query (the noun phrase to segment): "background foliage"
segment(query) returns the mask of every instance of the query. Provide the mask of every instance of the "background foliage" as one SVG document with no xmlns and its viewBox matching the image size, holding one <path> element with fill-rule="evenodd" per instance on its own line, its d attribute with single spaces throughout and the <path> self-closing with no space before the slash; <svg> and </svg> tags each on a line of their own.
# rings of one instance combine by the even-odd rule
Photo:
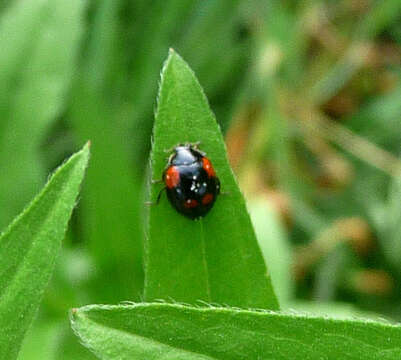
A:
<svg viewBox="0 0 401 360">
<path fill-rule="evenodd" d="M 399 0 L 309 1 L 181 1 L 103 0 L 99 1 L 63 0 L 11 0 L 0 3 L 0 166 L 1 170 L 0 223 L 2 230 L 43 185 L 49 172 L 89 138 L 92 142 L 91 161 L 79 205 L 75 212 L 50 286 L 47 291 L 38 316 L 25 343 L 20 359 L 93 359 L 92 355 L 81 347 L 69 328 L 67 309 L 91 303 L 114 303 L 139 300 L 143 291 L 142 246 L 144 235 L 142 224 L 144 186 L 159 74 L 169 47 L 175 48 L 191 66 L 204 89 L 224 133 L 232 166 L 246 195 L 260 244 L 272 274 L 273 282 L 282 307 L 346 317 L 360 313 L 401 321 L 400 295 L 401 261 L 400 215 L 401 211 L 400 149 L 401 137 L 401 4 Z"/>
</svg>

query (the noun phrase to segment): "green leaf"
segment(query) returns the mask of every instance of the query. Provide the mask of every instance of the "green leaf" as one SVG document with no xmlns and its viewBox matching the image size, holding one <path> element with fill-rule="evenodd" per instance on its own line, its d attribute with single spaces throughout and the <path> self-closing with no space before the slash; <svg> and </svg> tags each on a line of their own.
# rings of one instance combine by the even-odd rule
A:
<svg viewBox="0 0 401 360">
<path fill-rule="evenodd" d="M 388 197 L 387 205 L 382 213 L 382 216 L 379 229 L 380 233 L 379 241 L 384 255 L 387 259 L 397 270 L 401 272 L 400 255 L 401 257 L 401 234 L 400 230 L 401 218 L 401 174 L 392 178 L 390 183 Z"/>
<path fill-rule="evenodd" d="M 366 43 L 385 30 L 388 25 L 396 21 L 401 8 L 401 2 L 398 0 L 389 0 L 387 1 L 379 1 L 373 2 L 365 16 L 361 16 L 358 22 L 354 27 L 353 35 L 353 41 L 343 56 L 312 88 L 312 97 L 316 104 L 323 104 L 339 92 L 350 80 L 365 62 L 360 60 L 364 57 L 355 55 L 360 53 L 358 46 Z"/>
<path fill-rule="evenodd" d="M 16 358 L 24 336 L 33 319 L 40 302 L 42 295 L 51 275 L 58 252 L 72 211 L 75 205 L 80 186 L 89 157 L 89 147 L 87 144 L 82 150 L 71 157 L 65 164 L 58 168 L 45 187 L 26 209 L 14 221 L 0 237 L 0 359 L 8 360 Z"/>
<path fill-rule="evenodd" d="M 148 223 L 148 238 L 146 249 L 145 299 L 149 301 L 155 299 L 164 299 L 190 303 L 200 300 L 233 306 L 276 309 L 278 305 L 266 269 L 243 198 L 228 162 L 224 143 L 220 130 L 210 109 L 206 98 L 194 74 L 188 66 L 174 51 L 171 51 L 163 69 L 154 130 L 151 163 L 154 179 L 160 179 L 166 163 L 166 150 L 180 143 L 201 141 L 201 150 L 206 152 L 213 163 L 221 182 L 222 190 L 227 195 L 221 195 L 210 213 L 200 221 L 189 220 L 176 212 L 169 203 L 166 197 L 162 198 L 159 205 L 150 207 Z M 154 184 L 151 189 L 151 199 L 155 199 L 162 186 Z"/>
<path fill-rule="evenodd" d="M 269 265 L 272 281 L 279 302 L 282 309 L 286 308 L 288 303 L 293 299 L 294 287 L 291 271 L 291 267 L 293 262 L 292 257 L 292 251 L 286 231 L 278 215 L 273 207 L 267 199 L 255 199 L 248 202 L 252 221 L 261 250 L 265 260 Z"/>
<path fill-rule="evenodd" d="M 360 320 L 338 320 L 300 315 L 215 308 L 193 308 L 180 305 L 158 304 L 140 304 L 128 306 L 112 306 L 92 305 L 72 311 L 72 326 L 83 342 L 88 347 L 100 358 L 105 360 L 118 359 L 146 359 L 225 360 L 261 359 L 288 360 L 320 359 L 365 360 L 392 360 L 401 358 L 401 326 Z"/>
<path fill-rule="evenodd" d="M 39 153 L 44 137 L 60 111 L 65 98 L 65 94 L 71 79 L 82 32 L 82 18 L 85 7 L 85 0 L 22 0 L 13 2 L 2 15 L 0 19 L 0 166 L 2 173 L 0 181 L 0 219 L 0 228 L 6 225 L 22 210 L 24 206 L 40 188 L 46 174 L 41 162 Z"/>
<path fill-rule="evenodd" d="M 182 37 L 178 42 L 178 47 L 180 52 L 191 65 L 196 72 L 197 76 L 201 81 L 204 88 L 208 94 L 214 94 L 223 88 L 225 96 L 228 96 L 227 83 L 228 83 L 239 76 L 243 76 L 246 72 L 242 65 L 243 59 L 249 56 L 247 45 L 245 39 L 239 39 L 235 35 L 238 30 L 238 24 L 241 20 L 241 1 L 235 0 L 222 0 L 215 2 L 202 2 L 197 4 L 197 11 L 193 11 L 186 27 L 186 31 L 182 33 Z M 212 36 L 214 41 L 208 41 Z M 220 61 L 223 56 L 225 61 Z M 243 71 L 233 72 L 236 70 L 241 70 Z M 226 20 L 218 21 L 223 18 Z M 219 122 L 221 125 L 221 118 Z"/>
<path fill-rule="evenodd" d="M 116 302 L 128 299 L 138 299 L 143 292 L 142 237 L 143 232 L 141 228 L 139 190 L 143 183 L 143 163 L 133 168 L 132 146 L 137 150 L 138 140 L 131 132 L 128 123 L 132 122 L 132 112 L 125 108 L 132 102 L 127 100 L 120 77 L 125 75 L 120 65 L 127 60 L 120 59 L 126 49 L 121 44 L 121 33 L 127 31 L 120 28 L 122 0 L 98 1 L 93 10 L 93 24 L 91 28 L 85 56 L 79 67 L 79 72 L 73 87 L 70 110 L 68 118 L 76 136 L 81 140 L 91 139 L 93 143 L 91 165 L 87 175 L 82 206 L 83 237 L 97 268 L 96 279 L 91 296 L 92 301 L 101 302 Z"/>
<path fill-rule="evenodd" d="M 387 325 L 388 320 L 381 315 L 370 311 L 361 310 L 351 303 L 339 302 L 328 302 L 314 301 L 296 300 L 291 303 L 289 307 L 293 311 L 300 313 L 309 313 L 315 316 L 323 317 L 327 317 L 344 320 L 350 320 L 352 321 L 358 318 L 362 318 L 366 320 L 372 320 L 377 322 L 381 322 Z"/>
<path fill-rule="evenodd" d="M 18 360 L 70 360 L 74 359 L 85 360 L 94 360 L 98 358 L 85 347 L 79 343 L 79 339 L 75 335 L 70 326 L 68 318 L 64 318 L 61 320 L 53 318 L 47 319 L 37 319 L 26 334 L 22 347 L 18 356 Z"/>
<path fill-rule="evenodd" d="M 52 321 L 44 322 L 43 321 L 38 324 L 33 324 L 27 333 L 21 349 L 18 356 L 18 360 L 50 360 L 57 359 L 56 356 L 59 340 L 62 335 L 63 328 L 61 323 L 52 319 Z M 46 358 L 42 355 L 46 352 Z"/>
</svg>

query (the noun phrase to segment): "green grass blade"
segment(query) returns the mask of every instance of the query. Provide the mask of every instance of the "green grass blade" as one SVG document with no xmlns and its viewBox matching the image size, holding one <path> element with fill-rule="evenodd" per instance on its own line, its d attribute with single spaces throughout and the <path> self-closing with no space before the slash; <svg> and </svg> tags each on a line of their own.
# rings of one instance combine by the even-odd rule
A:
<svg viewBox="0 0 401 360">
<path fill-rule="evenodd" d="M 97 267 L 97 284 L 92 297 L 102 302 L 113 302 L 139 298 L 143 291 L 142 238 L 143 234 L 140 221 L 139 196 L 143 181 L 142 165 L 133 168 L 131 151 L 135 139 L 129 131 L 132 113 L 128 111 L 125 98 L 120 95 L 124 93 L 119 80 L 124 70 L 119 57 L 125 55 L 125 50 L 121 45 L 121 30 L 119 22 L 122 1 L 99 1 L 94 11 L 94 21 L 85 57 L 73 88 L 71 99 L 71 106 L 68 120 L 73 128 L 76 136 L 80 139 L 92 139 L 92 152 L 91 165 L 87 175 L 87 186 L 84 190 L 86 195 L 82 204 L 83 216 L 83 236 Z"/>
<path fill-rule="evenodd" d="M 75 310 L 72 314 L 72 326 L 83 342 L 88 347 L 101 359 L 107 360 L 118 359 L 161 359 L 165 360 L 174 359 L 198 360 L 202 359 L 229 360 L 252 360 L 267 359 L 282 360 L 327 359 L 358 360 L 393 360 L 401 357 L 401 326 L 391 325 L 386 323 L 360 320 L 338 320 L 301 315 L 214 308 L 193 308 L 180 305 L 158 304 L 140 304 L 127 306 L 110 306 L 94 305 Z"/>
<path fill-rule="evenodd" d="M 45 172 L 40 163 L 39 150 L 47 130 L 55 119 L 63 104 L 65 92 L 69 84 L 73 70 L 82 31 L 82 18 L 85 2 L 80 0 L 24 0 L 15 2 L 5 11 L 0 20 L 0 166 L 3 176 L 0 177 L 0 188 L 8 190 L 0 192 L 0 229 L 21 211 L 25 203 L 40 189 L 40 185 L 45 178 Z"/>
<path fill-rule="evenodd" d="M 384 255 L 391 264 L 401 273 L 401 266 L 400 262 L 401 252 L 401 234 L 400 230 L 401 218 L 401 174 L 392 178 L 389 189 L 387 205 L 383 214 L 382 223 L 381 221 L 379 231 L 381 230 L 379 241 Z"/>
<path fill-rule="evenodd" d="M 89 157 L 89 148 L 87 144 L 82 150 L 71 157 L 65 164 L 58 168 L 45 187 L 26 209 L 7 229 L 0 238 L 0 360 L 10 360 L 16 358 L 24 336 L 33 319 L 40 302 L 42 295 L 51 275 L 58 252 L 72 211 L 75 205 L 80 185 L 82 181 Z"/>
<path fill-rule="evenodd" d="M 154 131 L 152 158 L 152 166 L 153 178 L 160 179 L 166 163 L 166 150 L 179 143 L 201 141 L 201 149 L 207 153 L 213 163 L 222 185 L 222 191 L 229 194 L 220 196 L 211 212 L 200 222 L 189 220 L 176 212 L 164 196 L 158 206 L 151 206 L 149 216 L 148 240 L 146 250 L 145 300 L 150 300 L 159 298 L 191 303 L 201 300 L 234 306 L 277 309 L 278 305 L 269 279 L 266 275 L 266 268 L 261 255 L 244 201 L 227 160 L 225 146 L 218 126 L 202 90 L 191 69 L 175 52 L 171 51 L 163 70 Z M 151 191 L 151 198 L 155 200 L 161 186 L 153 185 Z"/>
<path fill-rule="evenodd" d="M 294 285 L 291 272 L 293 261 L 292 251 L 286 231 L 276 211 L 266 199 L 250 200 L 248 204 L 252 221 L 258 241 L 260 247 L 266 263 L 269 264 L 269 268 L 276 295 L 282 309 L 286 308 L 288 304 L 292 299 L 294 294 Z"/>
<path fill-rule="evenodd" d="M 81 344 L 75 335 L 71 328 L 67 318 L 59 319 L 52 318 L 44 320 L 42 317 L 39 321 L 35 321 L 27 333 L 17 360 L 70 360 L 74 359 L 85 360 L 95 360 L 98 358 Z"/>
<path fill-rule="evenodd" d="M 345 85 L 361 67 L 364 63 L 361 56 L 357 56 L 358 46 L 372 40 L 397 19 L 401 10 L 401 2 L 398 0 L 390 0 L 386 1 L 374 1 L 369 11 L 358 23 L 355 28 L 352 42 L 348 50 L 340 60 L 313 86 L 311 93 L 312 98 L 317 104 L 321 104 L 327 101 L 342 89 Z"/>
<path fill-rule="evenodd" d="M 19 353 L 18 360 L 52 360 L 58 359 L 55 357 L 59 340 L 62 335 L 63 328 L 61 323 L 52 319 L 52 321 L 46 322 L 41 322 L 38 324 L 34 323 L 27 333 L 20 352 Z M 43 358 L 44 348 L 46 352 L 46 359 Z"/>
<path fill-rule="evenodd" d="M 239 6 L 241 1 L 223 0 L 216 2 L 198 2 L 188 22 L 188 25 L 180 40 L 177 47 L 185 59 L 190 63 L 192 68 L 196 71 L 197 77 L 201 80 L 203 88 L 208 95 L 214 94 L 223 87 L 226 89 L 228 84 L 246 71 L 240 67 L 243 60 L 249 53 L 247 52 L 248 48 L 244 47 L 244 41 L 238 37 L 238 28 L 241 20 Z M 233 70 L 238 70 L 238 66 L 243 71 L 233 72 Z M 207 40 L 213 37 L 213 43 Z M 224 18 L 224 22 L 217 20 Z M 224 57 L 224 61 L 220 60 Z M 227 94 L 227 90 L 223 93 Z M 221 125 L 221 118 L 219 122 Z"/>
<path fill-rule="evenodd" d="M 133 57 L 133 64 L 129 75 L 133 79 L 130 91 L 132 95 L 131 100 L 135 104 L 134 127 L 135 131 L 140 131 L 149 136 L 151 127 L 151 122 L 145 121 L 154 103 L 153 100 L 157 90 L 157 82 L 155 76 L 158 73 L 169 45 L 174 37 L 174 33 L 178 28 L 183 27 L 187 19 L 187 15 L 193 5 L 197 1 L 191 0 L 186 1 L 172 0 L 168 2 L 161 0 L 151 2 L 143 18 L 137 20 L 142 27 L 137 27 L 137 33 L 135 54 Z"/>
</svg>

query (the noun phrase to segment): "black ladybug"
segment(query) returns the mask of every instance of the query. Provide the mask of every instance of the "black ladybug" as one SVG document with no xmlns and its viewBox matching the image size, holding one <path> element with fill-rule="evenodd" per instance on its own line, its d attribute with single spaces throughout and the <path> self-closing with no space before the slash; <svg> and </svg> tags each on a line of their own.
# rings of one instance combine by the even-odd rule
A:
<svg viewBox="0 0 401 360">
<path fill-rule="evenodd" d="M 216 175 L 210 160 L 197 148 L 197 144 L 180 144 L 174 147 L 174 151 L 169 159 L 162 178 L 169 201 L 178 212 L 191 219 L 196 219 L 205 216 L 212 208 L 220 191 L 220 181 Z M 160 198 L 160 193 L 158 199 Z"/>
</svg>

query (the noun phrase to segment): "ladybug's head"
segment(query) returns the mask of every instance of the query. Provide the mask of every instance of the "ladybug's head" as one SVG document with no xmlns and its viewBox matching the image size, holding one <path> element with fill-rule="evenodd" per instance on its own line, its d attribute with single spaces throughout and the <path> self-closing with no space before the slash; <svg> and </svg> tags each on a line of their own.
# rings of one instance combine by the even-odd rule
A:
<svg viewBox="0 0 401 360">
<path fill-rule="evenodd" d="M 189 144 L 179 144 L 174 148 L 174 152 L 170 158 L 170 164 L 175 165 L 190 165 L 198 161 L 199 161 L 202 156 L 202 155 L 193 145 Z"/>
</svg>

